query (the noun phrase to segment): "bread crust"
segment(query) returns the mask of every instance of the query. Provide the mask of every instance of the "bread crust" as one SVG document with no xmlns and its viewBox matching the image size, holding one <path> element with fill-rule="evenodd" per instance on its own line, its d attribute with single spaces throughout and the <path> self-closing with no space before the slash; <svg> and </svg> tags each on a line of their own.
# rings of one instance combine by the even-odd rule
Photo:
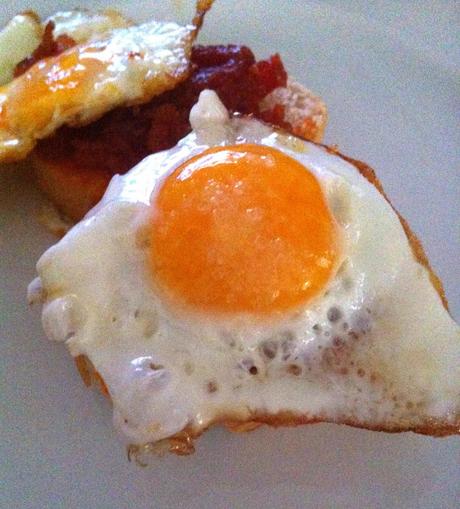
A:
<svg viewBox="0 0 460 509">
<path fill-rule="evenodd" d="M 101 170 L 96 171 L 74 165 L 64 165 L 54 161 L 43 158 L 35 151 L 30 158 L 32 163 L 36 186 L 51 202 L 60 214 L 74 222 L 78 222 L 100 199 L 105 191 L 112 176 L 107 171 Z"/>
<path fill-rule="evenodd" d="M 259 106 L 262 112 L 262 117 L 264 117 L 264 113 L 272 111 L 281 106 L 283 109 L 281 124 L 294 135 L 309 141 L 318 143 L 322 141 L 328 120 L 328 114 L 327 107 L 324 101 L 310 90 L 290 77 L 288 77 L 287 87 L 279 87 L 267 95 L 261 102 Z"/>
<path fill-rule="evenodd" d="M 304 415 L 285 411 L 274 414 L 259 412 L 252 412 L 248 418 L 242 419 L 237 416 L 228 415 L 215 418 L 206 428 L 197 430 L 189 427 L 158 444 L 147 444 L 143 446 L 129 446 L 128 456 L 141 464 L 140 456 L 146 452 L 156 452 L 165 450 L 178 455 L 187 455 L 194 452 L 194 441 L 211 426 L 222 425 L 232 432 L 247 432 L 255 429 L 262 425 L 268 425 L 274 427 L 288 427 L 325 422 L 351 426 L 368 430 L 392 433 L 410 431 L 420 434 L 438 437 L 460 434 L 460 422 L 450 424 L 434 419 L 429 419 L 419 424 L 415 425 L 408 423 L 390 423 L 377 425 L 370 423 L 363 423 L 354 418 L 335 420 L 325 416 Z M 321 145 L 328 152 L 341 158 L 355 167 L 385 198 L 398 216 L 411 248 L 415 259 L 428 270 L 431 282 L 447 311 L 447 302 L 442 284 L 430 265 L 421 243 L 406 221 L 393 206 L 385 193 L 381 184 L 372 168 L 364 162 L 353 159 L 340 153 L 336 147 Z M 102 393 L 110 398 L 109 392 L 101 376 L 95 369 L 87 357 L 79 356 L 75 360 L 82 379 L 87 386 L 94 384 L 98 386 Z"/>
</svg>

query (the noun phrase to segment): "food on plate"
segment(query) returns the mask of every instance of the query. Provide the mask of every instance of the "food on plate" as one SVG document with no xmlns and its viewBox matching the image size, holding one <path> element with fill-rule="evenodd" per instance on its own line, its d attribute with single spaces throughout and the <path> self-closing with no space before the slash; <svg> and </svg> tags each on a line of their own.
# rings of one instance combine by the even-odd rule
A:
<svg viewBox="0 0 460 509">
<path fill-rule="evenodd" d="M 328 148 L 299 138 L 249 116 L 230 114 L 214 91 L 205 90 L 189 114 L 193 130 L 173 148 L 149 156 L 123 176 L 114 176 L 101 202 L 38 260 L 38 277 L 29 288 L 30 302 L 43 302 L 42 326 L 50 339 L 65 342 L 87 382 L 97 381 L 113 403 L 115 425 L 137 453 L 163 446 L 181 455 L 193 452 L 193 440 L 213 424 L 223 424 L 236 431 L 246 431 L 261 424 L 288 425 L 325 421 L 384 431 L 413 431 L 437 436 L 460 433 L 460 330 L 448 313 L 439 281 L 431 270 L 419 242 L 388 201 L 371 169 Z"/>
<path fill-rule="evenodd" d="M 190 110 L 202 89 L 209 88 L 216 90 L 228 109 L 246 114 L 253 114 L 277 126 L 282 127 L 299 136 L 315 141 L 321 141 L 327 121 L 327 110 L 323 101 L 303 86 L 289 78 L 278 55 L 257 62 L 249 48 L 235 45 L 195 46 L 191 50 L 189 77 L 181 84 L 177 84 L 172 91 L 162 93 L 145 104 L 118 108 L 87 126 L 78 128 L 62 127 L 53 135 L 39 143 L 30 156 L 37 185 L 66 220 L 62 222 L 52 209 L 48 209 L 44 224 L 58 233 L 70 222 L 79 220 L 101 198 L 112 175 L 126 172 L 148 154 L 173 146 L 191 130 L 188 120 Z M 78 10 L 59 12 L 39 24 L 38 15 L 34 15 L 35 22 L 42 34 L 42 40 L 34 43 L 32 52 L 25 59 L 17 58 L 13 73 L 18 77 L 39 61 L 52 56 L 56 57 L 73 46 L 106 37 L 113 29 L 132 26 L 133 22 L 114 10 L 96 11 Z"/>
<path fill-rule="evenodd" d="M 321 140 L 327 117 L 326 107 L 322 101 L 305 88 L 289 80 L 279 56 L 275 55 L 267 60 L 256 61 L 251 51 L 243 46 L 228 45 L 224 46 L 195 46 L 192 50 L 191 60 L 193 69 L 188 79 L 171 91 L 161 94 L 145 105 L 118 109 L 108 114 L 98 121 L 84 128 L 62 128 L 53 136 L 39 143 L 32 155 L 38 185 L 61 213 L 75 221 L 80 219 L 101 197 L 111 177 L 118 173 L 124 173 L 149 154 L 172 147 L 191 130 L 188 118 L 191 107 L 196 101 L 201 90 L 210 87 L 217 91 L 228 109 L 245 114 L 253 114 L 270 122 L 310 139 Z M 289 117 L 290 124 L 283 119 L 285 115 Z"/>
<path fill-rule="evenodd" d="M 0 162 L 8 162 L 23 159 L 33 149 L 38 139 L 46 138 L 62 125 L 84 125 L 98 118 L 115 107 L 144 102 L 161 93 L 172 88 L 188 76 L 191 48 L 202 22 L 202 18 L 212 2 L 208 0 L 198 0 L 197 11 L 193 24 L 184 26 L 169 22 L 152 22 L 108 30 L 83 42 L 68 47 L 61 53 L 37 61 L 22 74 L 0 88 Z M 59 35 L 58 39 L 66 36 Z"/>
<path fill-rule="evenodd" d="M 275 55 L 268 59 L 257 62 L 249 48 L 234 45 L 218 46 L 193 46 L 191 57 L 192 71 L 188 79 L 173 89 L 158 96 L 146 104 L 130 108 L 120 108 L 106 115 L 98 121 L 84 128 L 62 128 L 53 136 L 40 142 L 32 155 L 38 186 L 61 212 L 74 221 L 79 220 L 101 197 L 111 177 L 118 173 L 124 173 L 149 154 L 172 147 L 190 131 L 189 113 L 201 90 L 211 88 L 218 92 L 227 108 L 246 114 L 252 114 L 305 138 L 321 142 L 327 119 L 327 109 L 322 100 L 307 89 L 289 78 L 279 56 Z"/>
</svg>

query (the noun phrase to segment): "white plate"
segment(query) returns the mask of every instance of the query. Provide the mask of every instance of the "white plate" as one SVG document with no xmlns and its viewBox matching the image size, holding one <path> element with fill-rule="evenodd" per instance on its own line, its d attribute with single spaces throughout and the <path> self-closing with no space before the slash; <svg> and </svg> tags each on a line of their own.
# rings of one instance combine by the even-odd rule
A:
<svg viewBox="0 0 460 509">
<path fill-rule="evenodd" d="M 234 435 L 215 428 L 198 441 L 196 455 L 187 458 L 167 457 L 154 461 L 152 468 L 142 469 L 128 463 L 122 446 L 112 430 L 110 405 L 100 395 L 84 388 L 64 347 L 46 341 L 41 329 L 38 311 L 29 311 L 25 303 L 26 286 L 33 277 L 35 260 L 53 240 L 32 218 L 40 199 L 30 185 L 25 171 L 0 173 L 0 336 L 0 431 L 0 507 L 14 508 L 80 507 L 87 508 L 129 508 L 328 507 L 454 507 L 458 491 L 460 439 L 433 439 L 412 434 L 380 434 L 331 425 L 275 430 L 266 428 L 247 435 Z M 454 317 L 460 316 L 459 273 L 459 189 L 458 68 L 454 67 L 458 50 L 455 2 L 373 2 L 371 7 L 367 1 L 280 2 L 219 0 L 207 20 L 202 40 L 209 42 L 239 42 L 248 44 L 261 58 L 279 50 L 290 73 L 324 97 L 331 111 L 327 142 L 339 144 L 343 152 L 374 165 L 392 201 L 412 225 L 424 243 L 434 267 L 444 281 Z M 139 19 L 155 13 L 160 17 L 187 18 L 187 1 L 117 3 Z M 0 15 L 3 22 L 15 13 L 33 6 L 45 15 L 58 8 L 73 7 L 78 1 L 11 0 L 2 4 Z M 80 5 L 105 5 L 104 1 L 80 1 Z"/>
</svg>

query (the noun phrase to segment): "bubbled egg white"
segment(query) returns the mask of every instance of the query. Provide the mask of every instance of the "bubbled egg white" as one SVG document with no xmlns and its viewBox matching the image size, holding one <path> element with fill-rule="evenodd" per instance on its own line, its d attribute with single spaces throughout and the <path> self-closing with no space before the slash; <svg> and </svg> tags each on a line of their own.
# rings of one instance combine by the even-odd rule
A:
<svg viewBox="0 0 460 509">
<path fill-rule="evenodd" d="M 115 423 L 131 443 L 143 444 L 167 438 L 185 429 L 197 432 L 220 419 L 245 420 L 258 415 L 289 413 L 313 418 L 390 428 L 396 423 L 408 423 L 414 428 L 429 419 L 459 422 L 459 333 L 429 281 L 428 273 L 414 258 L 398 217 L 379 192 L 350 164 L 321 147 L 273 130 L 253 118 L 230 117 L 214 93 L 205 91 L 190 115 L 194 131 L 171 150 L 149 156 L 124 176 L 115 176 L 100 204 L 42 257 L 37 265 L 45 307 L 43 321 L 49 337 L 66 341 L 73 356 L 86 355 L 104 380 L 113 402 Z M 145 234 L 155 196 L 165 177 L 186 160 L 211 146 L 251 142 L 276 148 L 302 163 L 319 181 L 342 235 L 342 257 L 339 269 L 322 294 L 301 308 L 262 317 L 244 313 L 223 315 L 171 305 L 156 290 L 146 262 L 150 238 Z"/>
</svg>

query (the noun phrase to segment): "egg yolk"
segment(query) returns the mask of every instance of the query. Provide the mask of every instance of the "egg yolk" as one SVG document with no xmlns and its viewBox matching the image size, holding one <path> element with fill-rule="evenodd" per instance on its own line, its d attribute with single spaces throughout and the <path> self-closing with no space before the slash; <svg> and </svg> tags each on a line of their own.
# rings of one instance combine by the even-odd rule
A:
<svg viewBox="0 0 460 509">
<path fill-rule="evenodd" d="M 8 108 L 5 112 L 10 118 L 11 127 L 18 126 L 40 129 L 44 129 L 53 119 L 57 111 L 61 111 L 63 115 L 80 103 L 88 92 L 86 84 L 104 69 L 104 64 L 96 58 L 92 58 L 92 52 L 83 53 L 77 46 L 56 57 L 49 58 L 35 65 L 11 84 L 4 87 L 8 94 Z"/>
<path fill-rule="evenodd" d="M 243 144 L 232 146 L 211 148 L 185 162 L 166 178 L 153 199 L 150 252 L 149 262 L 155 282 L 171 297 L 201 311 L 271 313 L 297 307 L 321 293 L 336 269 L 339 250 L 339 232 L 316 177 L 297 161 L 278 150 L 265 146 Z"/>
<path fill-rule="evenodd" d="M 103 72 L 107 66 L 103 51 L 89 46 L 81 48 L 77 46 L 55 57 L 49 57 L 37 63 L 15 80 L 0 88 L 0 128 L 7 129 L 21 128 L 27 131 L 40 130 L 44 129 L 59 113 L 66 114 L 76 108 L 78 104 L 84 103 L 93 82 L 99 74 Z"/>
</svg>

